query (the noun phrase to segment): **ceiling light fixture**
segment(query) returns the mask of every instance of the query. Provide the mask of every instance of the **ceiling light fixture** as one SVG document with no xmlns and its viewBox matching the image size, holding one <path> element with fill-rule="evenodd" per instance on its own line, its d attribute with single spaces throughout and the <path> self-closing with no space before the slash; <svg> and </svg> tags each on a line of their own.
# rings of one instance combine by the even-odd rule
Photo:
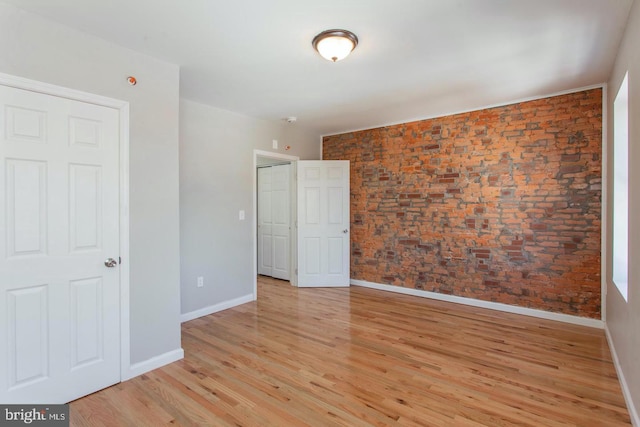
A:
<svg viewBox="0 0 640 427">
<path fill-rule="evenodd" d="M 312 44 L 315 50 L 324 58 L 331 61 L 336 62 L 348 56 L 358 43 L 358 39 L 356 35 L 349 31 L 345 30 L 334 29 L 324 31 L 314 37 Z"/>
</svg>

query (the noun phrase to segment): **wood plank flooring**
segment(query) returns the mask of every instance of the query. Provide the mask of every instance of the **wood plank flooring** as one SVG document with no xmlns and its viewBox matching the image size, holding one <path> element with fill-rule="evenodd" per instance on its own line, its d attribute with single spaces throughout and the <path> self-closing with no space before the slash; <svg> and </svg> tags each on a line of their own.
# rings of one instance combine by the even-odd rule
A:
<svg viewBox="0 0 640 427">
<path fill-rule="evenodd" d="M 185 359 L 71 403 L 71 426 L 81 426 L 385 426 L 619 426 L 631 424 L 603 331 L 516 315 L 356 287 L 335 289 L 296 289 L 286 282 L 260 277 L 257 301 L 182 324 Z"/>
</svg>

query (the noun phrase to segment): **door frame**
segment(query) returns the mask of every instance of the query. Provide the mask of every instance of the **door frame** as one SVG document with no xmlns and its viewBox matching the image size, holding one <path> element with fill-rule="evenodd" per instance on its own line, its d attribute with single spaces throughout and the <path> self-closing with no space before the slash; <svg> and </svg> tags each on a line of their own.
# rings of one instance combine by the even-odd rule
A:
<svg viewBox="0 0 640 427">
<path fill-rule="evenodd" d="M 102 96 L 60 86 L 5 74 L 0 72 L 0 85 L 39 93 L 52 96 L 101 106 L 115 109 L 119 111 L 119 221 L 120 228 L 119 239 L 119 255 L 125 262 L 120 264 L 119 269 L 120 297 L 120 382 L 130 378 L 130 312 L 129 249 L 129 106 L 128 102 Z"/>
<path fill-rule="evenodd" d="M 291 162 L 292 168 L 291 172 L 295 175 L 296 165 L 296 161 L 300 160 L 299 156 L 295 156 L 262 150 L 253 149 L 253 167 L 252 171 L 253 183 L 253 217 L 252 225 L 253 255 L 253 278 L 254 282 L 253 291 L 253 300 L 257 300 L 257 278 L 258 274 L 257 269 L 257 224 L 258 220 L 257 213 L 257 172 L 258 164 L 257 162 L 259 157 L 264 157 L 276 160 L 288 161 Z M 292 244 L 290 250 L 291 261 L 290 263 L 291 275 L 291 284 L 297 286 L 297 278 L 294 273 L 297 266 L 296 258 L 293 254 L 298 247 L 294 246 L 297 238 L 296 227 L 292 226 L 291 240 Z M 290 189 L 292 200 L 295 195 L 295 179 L 292 179 Z M 295 204 L 292 201 L 291 208 L 292 210 Z M 291 222 L 295 221 L 292 215 Z"/>
</svg>

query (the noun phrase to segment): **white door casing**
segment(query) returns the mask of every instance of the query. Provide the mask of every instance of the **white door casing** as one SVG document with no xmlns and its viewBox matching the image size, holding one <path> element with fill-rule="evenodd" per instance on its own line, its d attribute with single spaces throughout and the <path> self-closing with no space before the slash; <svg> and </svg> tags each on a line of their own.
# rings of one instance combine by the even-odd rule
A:
<svg viewBox="0 0 640 427">
<path fill-rule="evenodd" d="M 350 228 L 349 205 L 350 200 L 349 177 L 349 161 L 341 160 L 330 161 L 298 161 L 297 172 L 298 258 L 298 287 L 337 287 L 350 285 Z"/>
<path fill-rule="evenodd" d="M 258 169 L 258 273 L 280 279 L 290 280 L 291 246 L 291 233 L 290 192 L 291 168 L 289 164 L 263 167 Z"/>
<path fill-rule="evenodd" d="M 120 111 L 116 109 L 0 85 L 0 144 L 1 148 L 0 171 L 0 223 L 7 226 L 0 230 L 0 403 L 64 403 L 120 381 L 120 288 L 119 265 L 108 269 L 104 263 L 107 258 L 118 258 L 120 254 Z"/>
</svg>

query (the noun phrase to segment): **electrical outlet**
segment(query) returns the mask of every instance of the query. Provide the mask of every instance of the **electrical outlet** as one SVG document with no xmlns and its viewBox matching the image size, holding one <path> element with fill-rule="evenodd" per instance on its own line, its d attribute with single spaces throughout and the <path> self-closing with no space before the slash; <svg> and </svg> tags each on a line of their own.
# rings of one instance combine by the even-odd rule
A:
<svg viewBox="0 0 640 427">
<path fill-rule="evenodd" d="M 197 277 L 197 287 L 201 288 L 202 287 L 204 286 L 204 278 L 202 276 L 198 276 L 200 277 Z"/>
</svg>

